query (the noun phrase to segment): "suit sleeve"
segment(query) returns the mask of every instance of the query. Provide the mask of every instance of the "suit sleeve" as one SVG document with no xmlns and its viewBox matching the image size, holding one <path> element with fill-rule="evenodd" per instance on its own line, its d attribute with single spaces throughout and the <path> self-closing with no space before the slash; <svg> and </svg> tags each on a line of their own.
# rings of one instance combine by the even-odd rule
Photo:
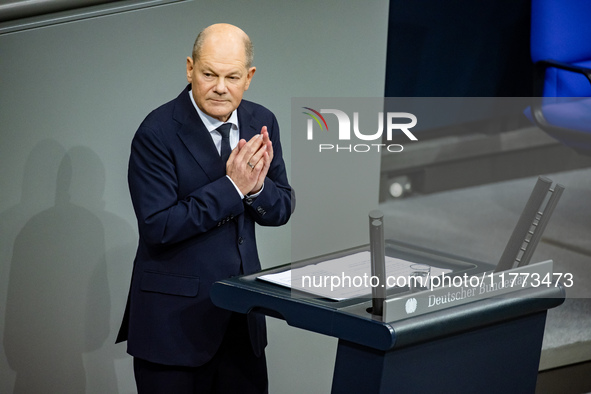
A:
<svg viewBox="0 0 591 394">
<path fill-rule="evenodd" d="M 228 220 L 244 212 L 244 204 L 229 179 L 222 177 L 212 182 L 207 182 L 188 195 L 180 198 L 178 191 L 178 183 L 174 150 L 164 142 L 155 129 L 141 125 L 133 139 L 128 172 L 128 179 L 132 201 L 137 218 L 140 235 L 150 245 L 164 245 L 176 243 L 206 232 L 223 224 Z"/>
<path fill-rule="evenodd" d="M 285 224 L 289 219 L 295 208 L 295 194 L 288 181 L 283 155 L 279 132 L 279 127 L 275 117 L 273 114 L 271 124 L 267 125 L 274 152 L 273 159 L 266 178 L 264 182 L 264 188 L 261 194 L 255 199 L 251 201 L 245 198 L 245 205 L 252 215 L 258 224 L 266 226 L 279 226 Z"/>
</svg>

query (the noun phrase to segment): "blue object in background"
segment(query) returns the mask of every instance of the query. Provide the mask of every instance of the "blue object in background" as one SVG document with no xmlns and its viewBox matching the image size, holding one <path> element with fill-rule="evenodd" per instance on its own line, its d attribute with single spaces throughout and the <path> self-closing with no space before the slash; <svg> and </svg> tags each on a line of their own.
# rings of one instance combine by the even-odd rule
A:
<svg viewBox="0 0 591 394">
<path fill-rule="evenodd" d="M 526 110 L 526 115 L 539 127 L 564 144 L 584 154 L 591 155 L 591 22 L 591 2 L 584 0 L 532 0 L 531 36 L 531 56 L 534 63 L 534 100 L 531 109 Z"/>
</svg>

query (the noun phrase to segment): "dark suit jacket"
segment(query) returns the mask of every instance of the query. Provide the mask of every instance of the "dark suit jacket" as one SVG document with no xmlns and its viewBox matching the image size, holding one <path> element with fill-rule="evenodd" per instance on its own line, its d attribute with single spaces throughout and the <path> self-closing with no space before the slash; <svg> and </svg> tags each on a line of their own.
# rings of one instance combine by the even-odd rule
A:
<svg viewBox="0 0 591 394">
<path fill-rule="evenodd" d="M 261 194 L 252 201 L 242 200 L 225 173 L 225 168 L 210 136 L 190 101 L 188 86 L 179 96 L 150 113 L 140 126 L 132 142 L 128 176 L 130 191 L 139 229 L 139 244 L 134 265 L 129 298 L 118 341 L 128 340 L 128 352 L 135 357 L 162 364 L 188 366 L 201 366 L 215 354 L 226 329 L 230 313 L 214 306 L 210 299 L 210 286 L 216 281 L 243 273 L 250 274 L 260 269 L 254 225 L 279 226 L 287 222 L 294 208 L 295 199 L 286 175 L 276 118 L 269 110 L 257 104 L 243 100 L 238 108 L 240 136 L 248 141 L 266 125 L 273 145 L 274 156 Z M 251 340 L 256 354 L 260 353 L 267 343 L 264 321 L 261 316 L 251 327 Z"/>
</svg>

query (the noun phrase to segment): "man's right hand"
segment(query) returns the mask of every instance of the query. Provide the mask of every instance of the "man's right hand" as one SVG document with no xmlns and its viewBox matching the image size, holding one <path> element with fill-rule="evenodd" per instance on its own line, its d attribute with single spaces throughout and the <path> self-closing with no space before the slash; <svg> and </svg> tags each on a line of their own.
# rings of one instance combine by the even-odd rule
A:
<svg viewBox="0 0 591 394">
<path fill-rule="evenodd" d="M 260 190 L 260 184 L 259 179 L 264 179 L 269 166 L 270 158 L 268 150 L 268 145 L 269 141 L 263 137 L 263 134 L 257 134 L 247 142 L 243 139 L 240 140 L 237 147 L 233 150 L 226 164 L 226 173 L 242 193 L 244 195 L 258 192 Z M 259 190 L 254 190 L 257 187 Z"/>
</svg>

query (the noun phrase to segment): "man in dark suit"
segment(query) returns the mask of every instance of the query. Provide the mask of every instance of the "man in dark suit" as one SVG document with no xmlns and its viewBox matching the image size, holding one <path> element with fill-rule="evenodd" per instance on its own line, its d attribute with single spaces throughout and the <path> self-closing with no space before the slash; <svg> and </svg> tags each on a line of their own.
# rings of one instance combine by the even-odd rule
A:
<svg viewBox="0 0 591 394">
<path fill-rule="evenodd" d="M 259 393 L 267 391 L 267 377 L 264 350 L 266 339 L 264 318 L 256 314 L 245 316 L 214 307 L 209 296 L 211 285 L 216 281 L 240 274 L 249 274 L 260 270 L 254 225 L 277 226 L 285 224 L 293 211 L 295 199 L 286 175 L 276 118 L 270 111 L 260 105 L 241 99 L 251 82 L 256 69 L 252 65 L 252 45 L 247 35 L 236 26 L 216 23 L 202 31 L 195 42 L 192 57 L 187 58 L 187 77 L 189 84 L 178 97 L 151 112 L 140 126 L 132 142 L 128 178 L 130 191 L 139 229 L 139 244 L 134 265 L 129 298 L 118 341 L 128 340 L 128 351 L 134 358 L 134 370 L 139 393 Z"/>
</svg>

